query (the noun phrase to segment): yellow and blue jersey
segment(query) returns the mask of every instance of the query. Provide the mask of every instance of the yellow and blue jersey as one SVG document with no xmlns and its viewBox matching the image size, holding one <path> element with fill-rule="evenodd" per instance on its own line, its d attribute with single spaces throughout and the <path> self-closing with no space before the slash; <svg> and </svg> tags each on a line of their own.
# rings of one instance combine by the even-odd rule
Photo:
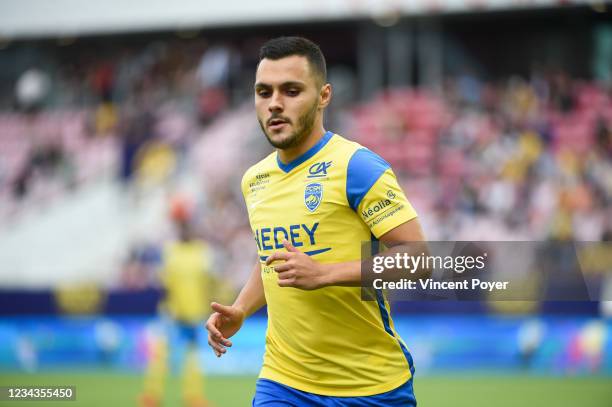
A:
<svg viewBox="0 0 612 407">
<path fill-rule="evenodd" d="M 262 277 L 268 310 L 268 324 L 265 355 L 260 377 L 278 382 L 302 391 L 323 395 L 355 397 L 383 393 L 399 387 L 411 378 L 412 360 L 406 346 L 395 331 L 388 304 L 381 292 L 377 292 L 377 301 L 361 301 L 361 287 L 332 286 L 310 291 L 278 286 L 278 278 L 272 266 L 266 266 L 265 261 L 272 252 L 284 250 L 282 242 L 285 238 L 298 249 L 322 263 L 334 263 L 361 260 L 361 243 L 376 238 L 417 216 L 401 189 L 388 163 L 370 150 L 328 131 L 311 149 L 290 163 L 281 163 L 276 151 L 246 171 L 242 181 L 242 188 L 262 267 Z"/>
</svg>

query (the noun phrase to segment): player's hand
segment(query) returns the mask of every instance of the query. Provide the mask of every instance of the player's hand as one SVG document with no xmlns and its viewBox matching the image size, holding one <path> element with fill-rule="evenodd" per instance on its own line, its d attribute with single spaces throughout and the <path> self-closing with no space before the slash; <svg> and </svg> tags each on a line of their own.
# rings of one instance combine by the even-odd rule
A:
<svg viewBox="0 0 612 407">
<path fill-rule="evenodd" d="M 226 347 L 231 347 L 232 343 L 228 338 L 232 337 L 242 326 L 244 319 L 244 312 L 239 308 L 232 306 L 227 306 L 214 302 L 210 304 L 214 312 L 209 318 L 206 324 L 206 328 L 208 331 L 208 342 L 217 357 L 221 356 L 227 351 Z"/>
<path fill-rule="evenodd" d="M 301 252 L 297 249 L 285 239 L 283 242 L 286 252 L 275 252 L 268 257 L 266 261 L 266 265 L 270 265 L 274 262 L 280 262 L 274 266 L 274 270 L 278 273 L 278 284 L 282 287 L 293 287 L 308 290 L 318 289 L 326 285 L 326 270 L 325 266 L 314 260 L 306 254 Z"/>
</svg>

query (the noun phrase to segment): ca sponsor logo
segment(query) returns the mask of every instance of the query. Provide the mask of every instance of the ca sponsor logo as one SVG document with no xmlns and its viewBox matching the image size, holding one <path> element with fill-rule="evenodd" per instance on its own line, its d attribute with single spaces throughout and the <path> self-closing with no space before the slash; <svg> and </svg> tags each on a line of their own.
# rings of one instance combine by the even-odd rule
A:
<svg viewBox="0 0 612 407">
<path fill-rule="evenodd" d="M 327 176 L 327 169 L 331 166 L 332 162 L 333 161 L 329 161 L 327 162 L 318 162 L 310 166 L 309 170 L 308 171 L 309 173 L 308 178 L 324 177 Z"/>
</svg>

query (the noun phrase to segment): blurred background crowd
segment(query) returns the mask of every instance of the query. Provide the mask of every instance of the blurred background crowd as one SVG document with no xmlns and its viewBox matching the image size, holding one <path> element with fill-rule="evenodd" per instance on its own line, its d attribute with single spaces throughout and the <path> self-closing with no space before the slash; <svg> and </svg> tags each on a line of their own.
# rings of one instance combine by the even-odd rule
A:
<svg viewBox="0 0 612 407">
<path fill-rule="evenodd" d="M 0 126 L 2 157 L 0 168 L 0 223 L 19 232 L 3 237 L 19 247 L 31 246 L 25 224 L 29 218 L 44 217 L 50 228 L 57 227 L 51 218 L 64 216 L 64 209 L 81 198 L 85 190 L 94 195 L 110 190 L 106 207 L 98 209 L 110 217 L 113 210 L 121 212 L 120 228 L 131 229 L 147 208 L 168 206 L 177 196 L 193 201 L 198 232 L 215 244 L 221 271 L 239 287 L 254 249 L 238 186 L 244 168 L 270 151 L 254 122 L 251 90 L 258 49 L 266 36 L 233 38 L 217 32 L 211 37 L 195 32 L 127 38 L 121 41 L 102 38 L 27 41 L 4 45 Z M 543 50 L 542 61 L 524 61 L 524 72 L 516 73 L 497 68 L 486 71 L 495 55 L 455 68 L 450 61 L 442 65 L 439 81 L 424 83 L 409 72 L 402 85 L 384 84 L 369 97 L 358 98 L 355 89 L 361 66 L 327 51 L 336 97 L 327 118 L 327 127 L 376 151 L 390 162 L 422 219 L 430 240 L 609 240 L 612 233 L 612 92 L 607 81 L 573 74 L 562 57 L 555 60 Z M 104 272 L 104 284 L 142 287 L 152 283 L 149 274 L 169 233 L 167 218 L 158 212 L 144 234 L 125 232 L 126 240 Z M 31 232 L 41 236 L 54 236 L 46 246 L 68 258 L 71 242 L 64 245 L 66 253 L 55 250 L 61 239 L 72 240 L 75 234 L 95 234 L 97 221 L 109 228 L 106 219 L 93 219 L 87 209 L 71 215 L 70 223 L 77 224 L 79 216 L 88 220 L 70 236 L 59 236 L 41 226 Z M 321 40 L 322 49 L 339 47 L 338 40 Z M 418 68 L 427 72 L 437 67 L 427 63 Z M 90 263 L 99 244 L 92 240 Z M 586 61 L 575 69 L 588 72 Z M 11 250 L 11 259 L 23 255 Z M 447 41 L 456 48 L 458 39 Z"/>
<path fill-rule="evenodd" d="M 187 207 L 195 232 L 213 248 L 213 274 L 226 285 L 216 293 L 230 299 L 244 282 L 257 255 L 239 186 L 243 171 L 271 151 L 258 126 L 253 107 L 252 87 L 260 44 L 279 34 L 302 34 L 319 43 L 326 56 L 335 96 L 326 116 L 326 128 L 365 145 L 389 161 L 421 219 L 429 240 L 612 241 L 612 29 L 608 4 L 517 10 L 509 1 L 508 11 L 464 10 L 458 13 L 386 11 L 371 18 L 267 23 L 151 30 L 135 33 L 28 36 L 14 39 L 0 36 L 0 285 L 0 314 L 76 313 L 151 314 L 156 310 L 165 243 L 176 237 L 172 225 L 177 209 Z M 528 345 L 541 336 L 540 326 L 531 324 L 522 331 Z M 585 307 L 587 315 L 601 315 L 598 304 Z M 104 292 L 102 300 L 91 292 Z"/>
</svg>

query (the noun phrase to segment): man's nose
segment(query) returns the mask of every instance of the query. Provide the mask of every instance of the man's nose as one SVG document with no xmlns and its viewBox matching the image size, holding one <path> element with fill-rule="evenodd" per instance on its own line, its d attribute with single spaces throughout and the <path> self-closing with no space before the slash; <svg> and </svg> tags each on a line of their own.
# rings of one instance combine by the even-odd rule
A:
<svg viewBox="0 0 612 407">
<path fill-rule="evenodd" d="M 283 107 L 282 95 L 278 92 L 274 92 L 271 98 L 268 108 L 270 112 L 274 112 L 283 111 L 284 105 Z"/>
</svg>

